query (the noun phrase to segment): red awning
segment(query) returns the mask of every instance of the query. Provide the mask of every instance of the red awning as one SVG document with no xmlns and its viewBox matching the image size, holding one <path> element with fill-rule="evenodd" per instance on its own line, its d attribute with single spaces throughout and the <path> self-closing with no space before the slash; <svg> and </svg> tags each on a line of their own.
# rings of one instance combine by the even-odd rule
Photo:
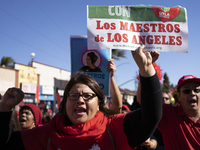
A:
<svg viewBox="0 0 200 150">
<path fill-rule="evenodd" d="M 56 95 L 58 107 L 59 108 L 61 102 L 61 98 L 59 94 L 60 93 L 56 93 Z"/>
</svg>

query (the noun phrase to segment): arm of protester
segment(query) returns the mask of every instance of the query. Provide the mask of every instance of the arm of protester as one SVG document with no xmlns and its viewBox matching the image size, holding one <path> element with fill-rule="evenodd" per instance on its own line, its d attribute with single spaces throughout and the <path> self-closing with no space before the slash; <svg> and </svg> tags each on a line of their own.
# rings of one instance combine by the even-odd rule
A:
<svg viewBox="0 0 200 150">
<path fill-rule="evenodd" d="M 140 79 L 138 83 L 137 96 L 137 101 L 141 106 L 141 86 Z"/>
<path fill-rule="evenodd" d="M 108 60 L 107 71 L 110 72 L 110 89 L 112 101 L 113 104 L 112 105 L 110 108 L 112 110 L 116 111 L 116 113 L 120 113 L 122 109 L 122 98 L 121 93 L 116 83 L 114 78 L 114 74 L 116 70 L 116 65 L 114 63 L 114 59 L 110 59 Z"/>
<path fill-rule="evenodd" d="M 1 103 L 0 104 L 0 117 L 2 121 L 0 123 L 0 144 L 2 149 L 19 149 L 23 150 L 24 149 L 22 141 L 20 132 L 18 131 L 12 133 L 12 123 L 11 119 L 12 115 L 12 111 L 11 110 L 23 99 L 24 95 L 24 94 L 20 89 L 16 88 L 9 88 L 4 95 Z M 17 145 L 13 144 L 16 143 L 17 143 Z"/>
<path fill-rule="evenodd" d="M 141 104 L 141 108 L 131 112 L 127 113 L 124 119 L 123 126 L 124 124 L 124 131 L 126 135 L 129 144 L 131 148 L 132 148 L 136 147 L 140 145 L 153 134 L 162 116 L 162 92 L 158 76 L 157 75 L 152 63 L 154 60 L 158 58 L 159 54 L 160 53 L 143 52 L 145 51 L 143 51 L 145 47 L 144 45 L 140 47 L 135 51 L 131 51 L 134 59 L 140 70 L 141 94 L 140 93 Z M 140 133 L 142 132 L 143 134 Z"/>
<path fill-rule="evenodd" d="M 140 79 L 138 83 L 137 96 L 137 101 L 140 105 L 141 103 L 141 86 Z M 151 51 L 150 54 L 152 58 L 152 64 L 158 59 L 159 55 L 159 53 L 155 51 Z"/>
</svg>

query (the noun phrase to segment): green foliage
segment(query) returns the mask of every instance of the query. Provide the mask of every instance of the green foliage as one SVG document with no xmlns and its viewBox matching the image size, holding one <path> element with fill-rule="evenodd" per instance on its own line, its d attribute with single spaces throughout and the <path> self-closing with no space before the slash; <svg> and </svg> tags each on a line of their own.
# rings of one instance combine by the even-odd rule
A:
<svg viewBox="0 0 200 150">
<path fill-rule="evenodd" d="M 126 51 L 125 50 L 113 49 L 112 50 L 112 58 L 116 60 L 119 60 L 120 57 L 126 58 L 125 53 Z"/>
<path fill-rule="evenodd" d="M 1 60 L 1 64 L 0 65 L 2 66 L 9 67 L 13 68 L 14 66 L 14 59 L 11 57 L 7 57 L 3 56 Z"/>
<path fill-rule="evenodd" d="M 162 91 L 166 93 L 168 93 L 170 88 L 174 87 L 173 84 L 170 84 L 169 78 L 167 74 L 168 73 L 164 73 L 163 78 Z"/>
<path fill-rule="evenodd" d="M 28 66 L 32 66 L 32 62 L 31 60 L 28 64 Z"/>
</svg>

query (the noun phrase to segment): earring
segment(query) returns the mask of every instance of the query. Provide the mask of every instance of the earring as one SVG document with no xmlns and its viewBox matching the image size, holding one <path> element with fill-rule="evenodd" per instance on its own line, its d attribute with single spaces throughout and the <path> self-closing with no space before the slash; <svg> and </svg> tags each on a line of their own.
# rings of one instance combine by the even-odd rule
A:
<svg viewBox="0 0 200 150">
<path fill-rule="evenodd" d="M 33 122 L 33 127 L 35 127 L 35 122 Z"/>
</svg>

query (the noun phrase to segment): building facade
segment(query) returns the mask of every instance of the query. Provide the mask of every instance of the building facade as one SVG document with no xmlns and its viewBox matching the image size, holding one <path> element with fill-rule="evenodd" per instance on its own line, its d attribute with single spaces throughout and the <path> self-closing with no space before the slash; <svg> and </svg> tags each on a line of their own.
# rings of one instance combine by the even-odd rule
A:
<svg viewBox="0 0 200 150">
<path fill-rule="evenodd" d="M 6 67 L 1 67 L 0 65 L 0 94 L 3 95 L 4 95 L 4 94 L 8 88 L 13 87 L 17 87 L 18 83 L 18 70 L 16 70 L 12 68 Z"/>
<path fill-rule="evenodd" d="M 43 108 L 54 110 L 52 111 L 57 112 L 58 104 L 58 102 L 57 101 L 61 101 L 62 97 L 63 97 L 64 89 L 71 77 L 71 72 L 66 70 L 61 69 L 56 67 L 51 66 L 37 62 L 33 61 L 32 64 L 33 67 L 37 68 L 36 71 L 37 74 L 39 74 L 39 86 L 40 84 L 39 92 L 40 108 L 45 109 Z M 58 100 L 57 96 L 59 93 L 60 100 Z"/>
</svg>

